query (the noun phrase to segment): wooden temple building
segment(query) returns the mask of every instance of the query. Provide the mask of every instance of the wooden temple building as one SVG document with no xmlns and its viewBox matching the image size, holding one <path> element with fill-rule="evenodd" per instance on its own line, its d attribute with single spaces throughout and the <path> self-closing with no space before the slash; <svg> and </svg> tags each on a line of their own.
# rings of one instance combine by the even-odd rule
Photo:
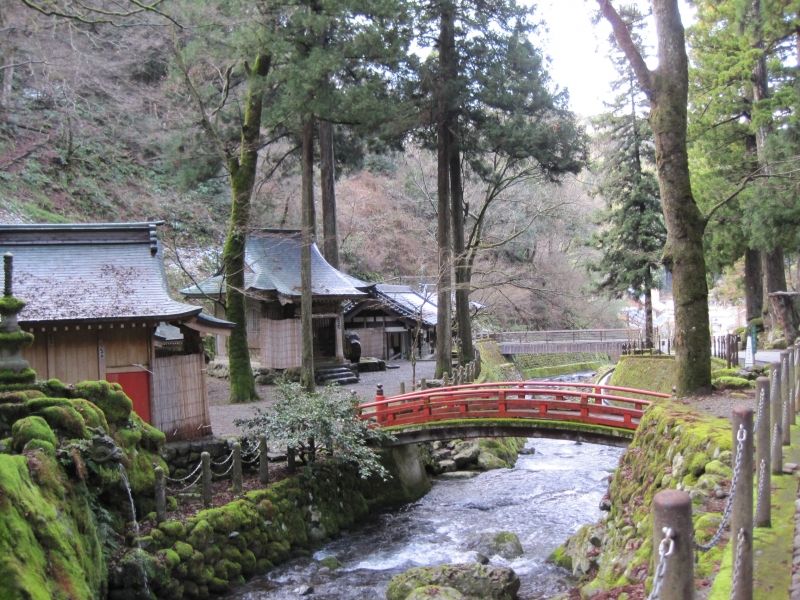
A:
<svg viewBox="0 0 800 600">
<path fill-rule="evenodd" d="M 204 373 L 205 363 L 201 334 L 225 335 L 233 324 L 203 314 L 201 307 L 175 301 L 168 294 L 155 223 L 111 223 L 107 224 L 64 224 L 0 225 L 0 252 L 13 254 L 16 296 L 28 302 L 18 317 L 21 328 L 35 335 L 34 343 L 23 350 L 23 355 L 40 379 L 57 378 L 66 383 L 102 379 L 119 383 L 133 402 L 135 411 L 144 419 L 166 433 L 169 440 L 201 437 L 211 433 Z M 162 333 L 169 329 L 169 344 Z"/>
<path fill-rule="evenodd" d="M 248 342 L 251 356 L 262 368 L 277 369 L 295 368 L 301 366 L 301 280 L 300 259 L 302 243 L 301 234 L 299 230 L 264 229 L 252 231 L 246 239 L 245 264 L 245 286 Z M 367 298 L 370 284 L 360 281 L 336 269 L 325 260 L 314 243 L 311 248 L 314 345 L 315 367 L 324 367 L 345 362 L 343 340 L 343 302 Z M 188 298 L 220 300 L 225 292 L 225 280 L 221 273 L 180 291 Z M 217 351 L 220 356 L 226 356 L 224 340 L 218 340 Z"/>
<path fill-rule="evenodd" d="M 350 303 L 345 313 L 345 326 L 347 331 L 358 335 L 363 355 L 376 357 L 388 360 L 400 357 L 408 359 L 413 349 L 417 357 L 426 358 L 431 355 L 435 346 L 435 333 L 437 318 L 437 309 L 435 293 L 426 294 L 405 285 L 376 284 L 369 290 L 370 298 Z"/>
</svg>

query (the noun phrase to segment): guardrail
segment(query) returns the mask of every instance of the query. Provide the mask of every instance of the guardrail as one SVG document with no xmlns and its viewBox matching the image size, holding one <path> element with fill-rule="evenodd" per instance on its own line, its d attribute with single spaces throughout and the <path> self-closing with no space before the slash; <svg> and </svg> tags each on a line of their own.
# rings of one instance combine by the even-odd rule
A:
<svg viewBox="0 0 800 600">
<path fill-rule="evenodd" d="M 631 397 L 623 394 L 637 394 L 651 399 L 668 398 L 668 394 L 615 386 L 581 383 L 566 384 L 548 381 L 529 381 L 474 384 L 422 390 L 385 398 L 380 385 L 374 402 L 359 405 L 361 418 L 370 420 L 383 427 L 423 424 L 456 419 L 509 419 L 578 422 L 634 430 L 651 400 Z"/>
</svg>

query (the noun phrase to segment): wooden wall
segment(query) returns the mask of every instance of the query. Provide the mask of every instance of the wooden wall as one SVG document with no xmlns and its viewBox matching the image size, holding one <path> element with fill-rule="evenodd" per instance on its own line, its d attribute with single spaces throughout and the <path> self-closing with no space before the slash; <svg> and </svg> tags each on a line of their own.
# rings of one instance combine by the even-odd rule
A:
<svg viewBox="0 0 800 600">
<path fill-rule="evenodd" d="M 87 379 L 94 380 L 104 378 L 108 370 L 117 371 L 130 369 L 132 365 L 149 368 L 150 357 L 151 327 L 121 328 L 82 328 L 34 329 L 30 330 L 34 335 L 34 343 L 23 351 L 23 355 L 41 379 L 57 378 L 65 383 L 76 383 Z"/>
<path fill-rule="evenodd" d="M 205 362 L 202 354 L 156 357 L 153 362 L 153 399 L 151 404 L 153 425 L 165 433 L 169 441 L 176 439 L 192 439 L 211 434 L 206 387 L 204 377 Z"/>
</svg>

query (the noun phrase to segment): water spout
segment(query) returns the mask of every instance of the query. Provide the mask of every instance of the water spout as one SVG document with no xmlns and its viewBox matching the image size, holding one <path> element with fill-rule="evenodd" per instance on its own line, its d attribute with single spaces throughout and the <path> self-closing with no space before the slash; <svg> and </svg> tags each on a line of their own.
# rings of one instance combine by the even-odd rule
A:
<svg viewBox="0 0 800 600">
<path fill-rule="evenodd" d="M 142 550 L 139 539 L 140 535 L 140 530 L 136 514 L 135 504 L 126 470 L 123 464 L 119 462 L 119 469 L 122 483 L 128 496 L 132 521 L 134 529 L 134 533 L 136 546 L 139 551 L 137 554 L 137 560 L 142 580 L 142 586 L 145 598 L 151 598 L 148 579 L 146 569 L 141 557 Z"/>
</svg>

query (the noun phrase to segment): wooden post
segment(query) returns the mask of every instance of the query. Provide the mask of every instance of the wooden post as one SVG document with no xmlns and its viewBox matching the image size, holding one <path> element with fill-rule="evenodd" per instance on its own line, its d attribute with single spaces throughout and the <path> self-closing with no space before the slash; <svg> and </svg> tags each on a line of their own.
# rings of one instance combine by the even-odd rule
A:
<svg viewBox="0 0 800 600">
<path fill-rule="evenodd" d="M 650 572 L 656 574 L 653 585 L 660 589 L 659 600 L 692 600 L 694 596 L 694 576 L 693 571 L 694 561 L 693 550 L 694 540 L 691 510 L 691 500 L 689 494 L 683 491 L 668 489 L 656 493 L 653 502 L 653 554 L 655 562 Z M 671 541 L 665 538 L 666 531 L 671 532 Z M 659 579 L 657 574 L 663 571 L 663 576 Z M 660 566 L 660 561 L 665 561 L 664 565 Z"/>
<path fill-rule="evenodd" d="M 232 491 L 236 494 L 241 494 L 242 490 L 242 467 L 241 444 L 238 442 L 234 442 L 232 451 L 233 453 L 232 461 L 233 459 L 232 470 Z"/>
<path fill-rule="evenodd" d="M 155 496 L 156 519 L 159 524 L 166 519 L 166 484 L 164 471 L 160 466 L 156 466 L 154 470 L 155 476 L 155 486 L 154 484 Z"/>
<path fill-rule="evenodd" d="M 203 505 L 206 509 L 211 506 L 213 498 L 212 489 L 212 478 L 210 454 L 206 451 L 201 453 L 202 475 L 202 497 Z"/>
<path fill-rule="evenodd" d="M 296 472 L 295 455 L 295 449 L 292 447 L 287 447 L 287 471 L 289 474 L 293 474 Z"/>
<path fill-rule="evenodd" d="M 783 465 L 782 451 L 783 429 L 783 413 L 780 389 L 780 363 L 771 363 L 770 368 L 770 391 L 769 395 L 770 401 L 771 443 L 771 459 L 772 473 L 778 475 L 782 475 Z"/>
<path fill-rule="evenodd" d="M 765 377 L 759 377 L 756 383 L 757 411 L 758 419 L 756 435 L 756 467 L 758 476 L 757 499 L 757 511 L 755 523 L 755 527 L 771 527 L 771 507 L 770 503 L 771 483 L 770 409 L 769 388 L 769 379 Z"/>
<path fill-rule="evenodd" d="M 753 410 L 749 407 L 735 407 L 733 413 L 734 469 L 739 469 L 739 477 L 736 489 L 731 491 L 734 495 L 731 522 L 730 542 L 733 546 L 734 583 L 731 596 L 731 600 L 752 600 L 753 586 L 753 564 L 752 541 L 753 513 Z"/>
<path fill-rule="evenodd" d="M 789 391 L 790 387 L 788 361 L 788 352 L 784 350 L 780 352 L 781 374 L 780 380 L 781 382 L 781 395 L 783 406 L 783 445 L 790 445 L 791 441 L 791 436 L 790 425 L 794 422 L 793 411 L 790 407 Z"/>
<path fill-rule="evenodd" d="M 260 437 L 259 442 L 259 481 L 263 484 L 267 484 L 269 480 L 268 453 L 268 444 L 266 435 Z"/>
</svg>

